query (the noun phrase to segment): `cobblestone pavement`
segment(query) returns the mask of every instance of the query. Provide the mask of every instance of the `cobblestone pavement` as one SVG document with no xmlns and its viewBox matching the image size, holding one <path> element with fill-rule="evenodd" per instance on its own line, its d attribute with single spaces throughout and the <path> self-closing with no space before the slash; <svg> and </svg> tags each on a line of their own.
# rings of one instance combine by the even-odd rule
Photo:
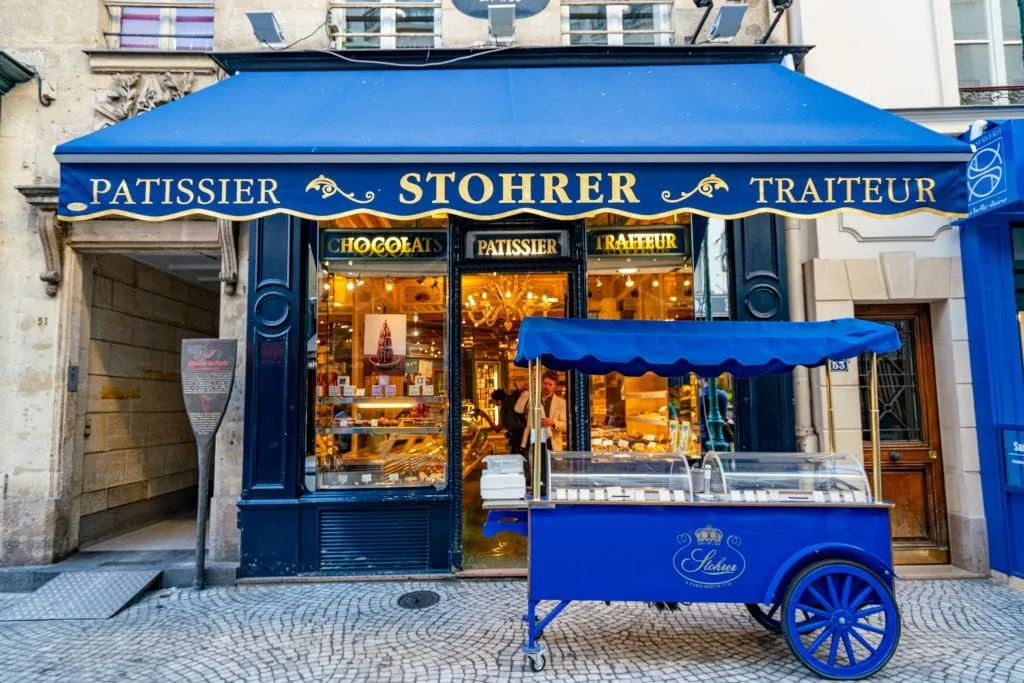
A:
<svg viewBox="0 0 1024 683">
<path fill-rule="evenodd" d="M 154 592 L 110 620 L 18 623 L 0 623 L 0 681 L 114 682 L 119 681 L 364 681 L 373 682 L 510 681 L 530 683 L 545 681 L 775 681 L 810 681 L 780 638 L 754 625 L 741 605 L 686 606 L 676 612 L 659 612 L 642 604 L 573 604 L 546 630 L 549 664 L 541 674 L 527 671 L 520 651 L 526 585 L 518 581 L 463 581 L 301 584 Z M 896 587 L 904 624 L 900 649 L 874 681 L 1024 681 L 1024 592 L 989 581 L 902 582 Z M 440 603 L 424 609 L 400 609 L 396 599 L 408 590 L 433 590 L 441 595 Z M 0 609 L 21 596 L 0 595 Z"/>
</svg>

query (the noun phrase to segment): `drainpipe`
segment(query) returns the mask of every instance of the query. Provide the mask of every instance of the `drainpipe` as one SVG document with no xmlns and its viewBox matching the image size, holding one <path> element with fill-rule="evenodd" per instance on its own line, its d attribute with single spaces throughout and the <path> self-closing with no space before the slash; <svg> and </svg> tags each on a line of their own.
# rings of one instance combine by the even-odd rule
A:
<svg viewBox="0 0 1024 683">
<path fill-rule="evenodd" d="M 811 229 L 810 221 L 787 217 L 784 220 L 784 227 L 790 320 L 795 321 L 806 321 L 806 316 L 803 269 L 804 251 L 804 228 Z M 796 423 L 795 433 L 798 450 L 804 452 L 819 452 L 819 439 L 812 420 L 810 374 L 806 367 L 798 367 L 792 372 Z"/>
</svg>

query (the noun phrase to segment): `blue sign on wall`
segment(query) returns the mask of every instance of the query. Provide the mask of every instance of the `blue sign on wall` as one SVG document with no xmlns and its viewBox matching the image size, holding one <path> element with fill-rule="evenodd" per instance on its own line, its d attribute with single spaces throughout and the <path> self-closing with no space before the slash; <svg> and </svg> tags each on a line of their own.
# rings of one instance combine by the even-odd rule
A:
<svg viewBox="0 0 1024 683">
<path fill-rule="evenodd" d="M 547 7 L 549 0 L 454 0 L 455 7 L 461 12 L 469 16 L 484 19 L 488 18 L 488 7 L 492 5 L 506 5 L 510 3 L 515 4 L 515 18 L 520 19 L 530 17 L 539 13 Z"/>
<path fill-rule="evenodd" d="M 1014 157 L 1012 143 L 1012 129 L 1007 126 L 999 126 L 980 136 L 972 142 L 976 150 L 967 168 L 968 202 L 969 217 L 973 217 L 996 210 L 1019 199 L 1019 193 L 1013 168 Z"/>
<path fill-rule="evenodd" d="M 1002 430 L 1003 450 L 1005 469 L 1006 485 L 1024 489 L 1024 429 L 1005 428 Z"/>
</svg>

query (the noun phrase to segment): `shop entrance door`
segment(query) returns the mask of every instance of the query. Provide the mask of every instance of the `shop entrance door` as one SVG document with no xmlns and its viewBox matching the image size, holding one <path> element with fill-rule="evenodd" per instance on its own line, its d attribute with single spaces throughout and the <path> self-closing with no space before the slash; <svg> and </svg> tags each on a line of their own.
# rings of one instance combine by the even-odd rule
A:
<svg viewBox="0 0 1024 683">
<path fill-rule="evenodd" d="M 902 564 L 943 564 L 949 562 L 948 530 L 930 319 L 927 305 L 857 306 L 856 317 L 875 321 L 894 327 L 899 333 L 903 345 L 900 350 L 878 357 L 879 413 L 884 498 L 895 505 L 892 514 L 892 528 L 895 562 Z M 873 479 L 871 458 L 869 385 L 870 359 L 862 357 L 859 364 L 862 418 L 864 433 L 864 456 L 869 478 Z"/>
<path fill-rule="evenodd" d="M 520 324 L 523 318 L 530 316 L 565 317 L 569 295 L 570 273 L 524 269 L 469 273 L 461 275 L 462 383 L 462 535 L 463 569 L 514 569 L 526 567 L 526 538 L 510 533 L 501 533 L 489 538 L 482 535 L 486 514 L 481 496 L 481 476 L 485 466 L 482 458 L 492 454 L 523 452 L 523 416 L 516 409 L 525 412 L 528 382 L 527 370 L 513 364 Z M 569 414 L 566 399 L 568 394 L 565 373 L 559 373 L 552 402 L 562 404 L 551 412 L 559 414 L 556 438 L 562 444 L 567 443 Z"/>
</svg>

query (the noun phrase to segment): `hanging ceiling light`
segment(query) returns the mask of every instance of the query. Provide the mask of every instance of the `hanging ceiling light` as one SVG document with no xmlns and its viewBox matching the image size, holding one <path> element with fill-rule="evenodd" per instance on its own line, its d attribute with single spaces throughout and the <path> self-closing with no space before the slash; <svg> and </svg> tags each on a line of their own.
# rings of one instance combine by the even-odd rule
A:
<svg viewBox="0 0 1024 683">
<path fill-rule="evenodd" d="M 625 285 L 627 288 L 631 287 L 635 284 L 633 280 L 632 279 L 631 275 L 627 275 L 626 278 Z"/>
<path fill-rule="evenodd" d="M 390 274 L 388 274 L 385 279 L 385 289 L 389 292 L 393 291 L 393 285 L 392 280 Z"/>
<path fill-rule="evenodd" d="M 654 288 L 656 288 L 660 286 L 660 284 L 659 280 L 656 276 L 655 278 L 650 285 Z"/>
<path fill-rule="evenodd" d="M 489 327 L 499 326 L 507 332 L 512 330 L 516 320 L 535 315 L 545 315 L 557 301 L 556 297 L 549 296 L 545 293 L 538 294 L 533 291 L 529 276 L 511 275 L 500 275 L 487 282 L 477 298 L 471 295 L 466 300 L 472 304 L 466 308 L 466 315 L 474 326 L 483 325 Z"/>
<path fill-rule="evenodd" d="M 349 291 L 353 291 L 355 288 L 355 283 L 350 279 L 348 279 L 346 283 L 346 289 Z"/>
<path fill-rule="evenodd" d="M 596 287 L 601 288 L 603 285 L 603 283 L 600 277 L 598 277 L 595 283 Z"/>
<path fill-rule="evenodd" d="M 439 287 L 439 282 L 437 277 L 435 276 L 433 280 L 433 282 L 431 286 L 432 289 L 438 289 Z"/>
</svg>

